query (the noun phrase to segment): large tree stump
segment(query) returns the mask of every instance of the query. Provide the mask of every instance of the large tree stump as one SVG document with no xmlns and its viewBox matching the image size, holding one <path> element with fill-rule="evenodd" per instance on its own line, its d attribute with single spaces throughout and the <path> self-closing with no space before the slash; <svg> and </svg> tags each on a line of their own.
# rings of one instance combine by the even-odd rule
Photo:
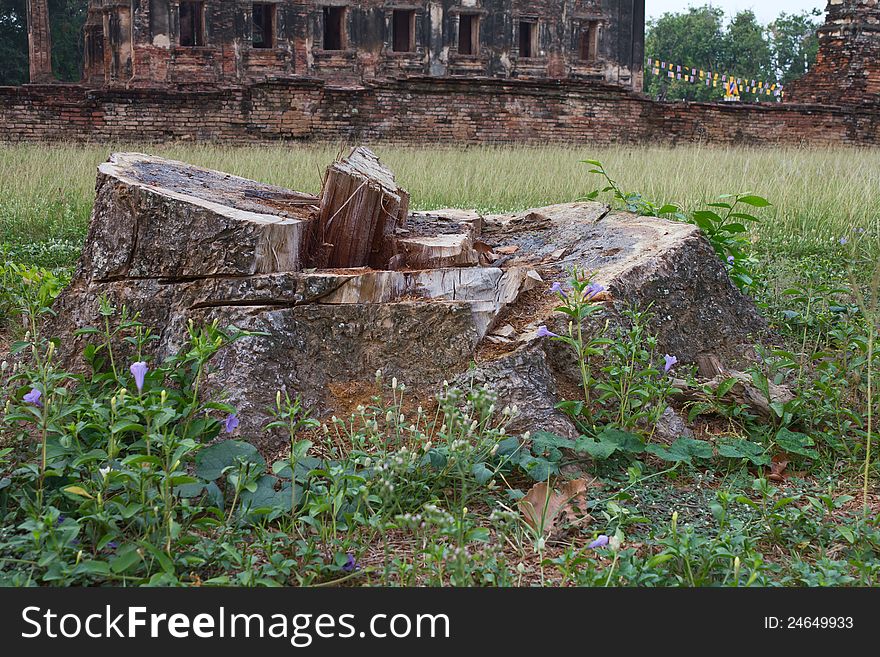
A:
<svg viewBox="0 0 880 657">
<path fill-rule="evenodd" d="M 374 395 L 376 370 L 407 383 L 415 399 L 427 398 L 444 380 L 487 384 L 499 393 L 499 406 L 516 404 L 523 411 L 509 429 L 576 435 L 574 425 L 554 407 L 580 379 L 580 369 L 566 344 L 540 337 L 539 326 L 565 335 L 570 318 L 556 311 L 559 300 L 549 287 L 555 282 L 565 286 L 573 266 L 604 286 L 603 312 L 584 324 L 588 332 L 619 321 L 627 307 L 650 308 L 657 352 L 675 355 L 681 363 L 701 362 L 708 373 L 743 367 L 765 325 L 753 305 L 732 285 L 724 266 L 696 225 L 611 211 L 601 203 L 572 203 L 495 216 L 452 209 L 412 214 L 401 228 L 408 198 L 370 152 L 360 148 L 330 168 L 323 199 L 141 154 L 116 154 L 99 169 L 96 203 L 78 272 L 57 302 L 46 334 L 59 338 L 56 359 L 73 371 L 87 366 L 78 356 L 91 337 L 76 330 L 103 323 L 101 298 L 138 316 L 157 336 L 144 355 L 125 352 L 131 345 L 120 345 L 119 359 L 147 358 L 157 363 L 185 347 L 189 320 L 200 326 L 215 321 L 254 333 L 217 352 L 203 390 L 220 395 L 240 412 L 240 434 L 275 451 L 286 439 L 262 429 L 278 389 L 299 396 L 316 415 L 347 414 L 358 401 L 358 389 Z M 316 225 L 323 227 L 330 269 L 313 269 Z M 385 250 L 399 249 L 400 269 L 387 267 Z"/>
<path fill-rule="evenodd" d="M 357 147 L 346 157 L 327 168 L 315 230 L 312 261 L 316 267 L 349 268 L 369 266 L 378 269 L 386 269 L 396 252 L 394 233 L 397 227 L 405 224 L 409 201 L 409 195 L 396 185 L 392 172 L 382 165 L 375 154 L 365 147 Z"/>
</svg>

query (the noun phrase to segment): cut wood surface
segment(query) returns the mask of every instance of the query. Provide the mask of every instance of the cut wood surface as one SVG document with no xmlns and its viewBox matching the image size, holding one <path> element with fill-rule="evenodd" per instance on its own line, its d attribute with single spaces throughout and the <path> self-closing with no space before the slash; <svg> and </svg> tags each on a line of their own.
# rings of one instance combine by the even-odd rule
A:
<svg viewBox="0 0 880 657">
<path fill-rule="evenodd" d="M 336 162 L 328 168 L 324 182 L 313 244 L 314 267 L 343 268 L 368 266 L 378 269 L 387 269 L 396 252 L 394 234 L 397 227 L 405 225 L 409 201 L 409 195 L 396 185 L 393 174 L 380 163 L 376 155 L 366 148 L 358 146 L 346 157 Z"/>
</svg>

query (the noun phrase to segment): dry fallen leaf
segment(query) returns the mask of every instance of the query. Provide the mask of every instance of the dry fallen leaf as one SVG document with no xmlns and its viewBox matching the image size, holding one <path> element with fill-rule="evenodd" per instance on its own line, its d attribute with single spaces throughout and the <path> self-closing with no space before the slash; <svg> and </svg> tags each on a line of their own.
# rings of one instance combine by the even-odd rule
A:
<svg viewBox="0 0 880 657">
<path fill-rule="evenodd" d="M 559 489 L 550 489 L 547 482 L 540 482 L 534 485 L 518 503 L 518 507 L 528 525 L 547 536 L 557 530 L 560 517 L 569 523 L 587 523 L 592 519 L 586 512 L 587 497 L 585 492 L 590 488 L 601 487 L 601 483 L 592 478 L 582 478 L 565 482 Z"/>
<path fill-rule="evenodd" d="M 516 253 L 519 249 L 519 245 L 508 245 L 510 246 L 505 246 L 494 249 L 495 253 L 503 255 L 510 255 Z"/>
<path fill-rule="evenodd" d="M 778 454 L 773 456 L 770 466 L 770 474 L 767 476 L 770 481 L 781 482 L 785 480 L 786 476 L 784 472 L 790 462 L 782 455 Z"/>
</svg>

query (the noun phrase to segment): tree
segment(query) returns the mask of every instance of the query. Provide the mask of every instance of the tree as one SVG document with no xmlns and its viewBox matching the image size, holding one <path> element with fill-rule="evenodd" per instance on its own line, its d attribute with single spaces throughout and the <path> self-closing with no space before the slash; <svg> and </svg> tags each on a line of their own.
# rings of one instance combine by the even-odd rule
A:
<svg viewBox="0 0 880 657">
<path fill-rule="evenodd" d="M 61 81 L 79 81 L 81 77 L 83 36 L 83 27 L 87 12 L 87 2 L 83 0 L 49 0 L 50 29 L 52 44 L 52 62 L 54 75 Z M 0 0 L 0 78 L 0 85 L 15 85 L 28 83 L 29 74 L 26 0 Z"/>
<path fill-rule="evenodd" d="M 781 13 L 778 18 L 768 26 L 769 36 L 772 49 L 774 70 L 783 84 L 787 83 L 804 75 L 815 61 L 818 51 L 818 38 L 816 32 L 821 23 L 821 12 L 817 9 L 810 12 L 791 14 Z"/>
<path fill-rule="evenodd" d="M 0 0 L 0 63 L 0 85 L 15 85 L 27 83 L 29 75 L 27 30 L 26 21 L 26 0 Z"/>
<path fill-rule="evenodd" d="M 765 35 L 765 28 L 759 24 L 754 13 L 749 9 L 736 14 L 728 26 L 724 37 L 723 54 L 723 63 L 726 70 L 733 75 L 755 79 L 765 80 L 774 78 L 770 43 Z"/>
<path fill-rule="evenodd" d="M 716 70 L 723 60 L 723 28 L 724 10 L 708 6 L 690 7 L 686 12 L 676 13 L 667 12 L 657 19 L 649 22 L 646 37 L 646 52 L 651 59 L 647 65 L 646 92 L 653 96 L 659 96 L 672 99 L 710 100 L 719 98 L 724 93 L 719 89 L 668 78 L 665 74 L 661 76 L 653 76 L 654 58 L 679 65 L 706 70 Z"/>
<path fill-rule="evenodd" d="M 725 26 L 725 13 L 708 5 L 677 13 L 667 13 L 648 23 L 646 38 L 646 92 L 654 97 L 702 101 L 719 100 L 725 95 L 721 84 L 716 87 L 699 84 L 699 74 L 694 82 L 668 78 L 668 69 L 659 76 L 653 75 L 656 59 L 692 69 L 717 72 L 747 79 L 786 83 L 804 74 L 815 60 L 818 44 L 815 32 L 819 25 L 819 11 L 796 14 L 782 14 L 767 27 L 760 25 L 752 11 L 738 12 Z"/>
</svg>

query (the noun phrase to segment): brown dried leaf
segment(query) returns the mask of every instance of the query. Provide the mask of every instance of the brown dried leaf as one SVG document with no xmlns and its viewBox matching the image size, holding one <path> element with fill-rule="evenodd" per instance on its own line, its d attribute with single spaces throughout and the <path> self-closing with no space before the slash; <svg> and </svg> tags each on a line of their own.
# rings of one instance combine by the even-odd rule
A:
<svg viewBox="0 0 880 657">
<path fill-rule="evenodd" d="M 582 478 L 566 482 L 558 489 L 550 489 L 547 482 L 538 482 L 518 503 L 518 507 L 528 525 L 546 535 L 552 534 L 559 526 L 560 519 L 572 523 L 588 523 L 592 518 L 586 513 L 587 499 L 586 492 L 589 488 L 600 487 L 601 483 L 592 478 L 586 479 Z"/>
<path fill-rule="evenodd" d="M 770 468 L 770 474 L 767 476 L 770 481 L 781 482 L 785 480 L 787 476 L 784 472 L 790 462 L 785 457 L 785 455 L 777 454 L 772 457 Z"/>
<path fill-rule="evenodd" d="M 519 250 L 519 245 L 510 245 L 508 246 L 504 246 L 494 249 L 495 253 L 503 255 L 511 255 L 515 253 Z"/>
</svg>

